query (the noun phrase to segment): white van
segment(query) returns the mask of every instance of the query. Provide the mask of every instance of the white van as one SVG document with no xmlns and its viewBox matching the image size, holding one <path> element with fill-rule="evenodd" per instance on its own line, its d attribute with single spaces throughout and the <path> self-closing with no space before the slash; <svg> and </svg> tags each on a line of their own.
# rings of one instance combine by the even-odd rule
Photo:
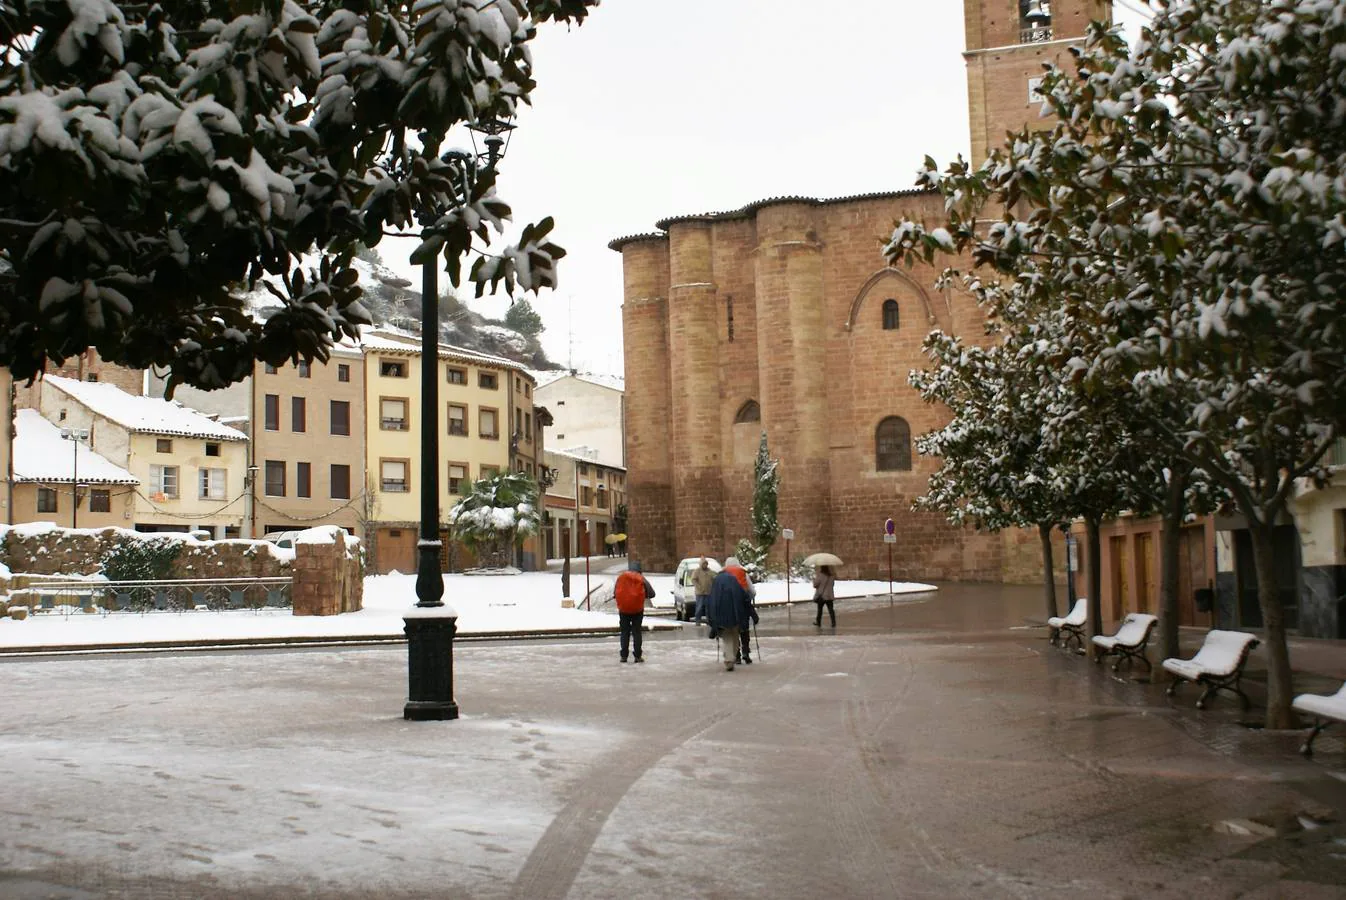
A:
<svg viewBox="0 0 1346 900">
<path fill-rule="evenodd" d="M 673 593 L 676 618 L 680 621 L 690 621 L 694 619 L 695 611 L 695 595 L 692 577 L 695 569 L 699 567 L 700 557 L 684 558 L 679 564 L 675 572 Z M 717 574 L 722 568 L 717 560 L 707 557 L 708 568 Z"/>
<path fill-rule="evenodd" d="M 262 540 L 275 544 L 278 548 L 290 549 L 294 548 L 296 538 L 300 534 L 300 530 L 286 530 L 284 531 L 270 532 L 264 535 Z"/>
</svg>

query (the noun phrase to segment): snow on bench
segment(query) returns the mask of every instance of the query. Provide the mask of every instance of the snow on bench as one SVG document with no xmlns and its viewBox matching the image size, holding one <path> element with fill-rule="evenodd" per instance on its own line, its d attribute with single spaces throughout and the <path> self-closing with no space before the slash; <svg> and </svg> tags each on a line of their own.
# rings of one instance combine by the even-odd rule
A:
<svg viewBox="0 0 1346 900">
<path fill-rule="evenodd" d="M 1240 685 L 1242 672 L 1250 653 L 1260 642 L 1253 635 L 1237 631 L 1210 630 L 1196 655 L 1190 660 L 1175 658 L 1166 659 L 1161 663 L 1164 669 L 1178 677 L 1167 689 L 1167 694 L 1172 697 L 1183 680 L 1205 685 L 1206 689 L 1196 703 L 1197 709 L 1204 709 L 1206 700 L 1219 690 L 1228 690 L 1240 696 L 1244 709 L 1251 705 Z"/>
<path fill-rule="evenodd" d="M 1088 601 L 1084 598 L 1079 598 L 1068 615 L 1064 617 L 1050 617 L 1047 622 L 1050 629 L 1049 642 L 1055 646 L 1059 640 L 1062 647 L 1068 646 L 1071 641 L 1075 642 L 1079 649 L 1083 650 L 1083 629 L 1087 621 L 1087 613 Z M 1063 633 L 1066 637 L 1061 639 Z"/>
<path fill-rule="evenodd" d="M 1311 732 L 1300 749 L 1301 754 L 1312 757 L 1312 744 L 1317 735 L 1332 722 L 1346 722 L 1346 684 L 1334 694 L 1330 695 L 1302 694 L 1296 697 L 1291 704 L 1293 708 L 1314 717 L 1315 723 Z"/>
<path fill-rule="evenodd" d="M 1154 615 L 1134 613 L 1126 616 L 1117 632 L 1113 635 L 1097 635 L 1092 637 L 1092 642 L 1103 650 L 1095 658 L 1095 662 L 1101 664 L 1105 656 L 1112 655 L 1118 656 L 1111 669 L 1116 672 L 1123 661 L 1129 663 L 1137 658 L 1144 663 L 1148 671 L 1153 669 L 1146 655 L 1147 645 L 1158 619 Z"/>
</svg>

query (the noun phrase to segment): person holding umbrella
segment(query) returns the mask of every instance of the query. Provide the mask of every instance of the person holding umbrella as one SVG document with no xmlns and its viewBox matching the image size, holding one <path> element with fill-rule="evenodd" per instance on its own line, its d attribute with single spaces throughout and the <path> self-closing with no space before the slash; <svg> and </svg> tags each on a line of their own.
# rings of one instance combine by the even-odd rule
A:
<svg viewBox="0 0 1346 900">
<path fill-rule="evenodd" d="M 815 589 L 813 600 L 817 606 L 817 613 L 815 617 L 815 627 L 821 627 L 822 614 L 825 606 L 829 615 L 831 626 L 835 629 L 836 621 L 834 609 L 834 592 L 835 578 L 834 567 L 841 565 L 841 560 L 832 554 L 818 553 L 806 558 L 805 562 L 817 567 L 812 582 Z"/>
</svg>

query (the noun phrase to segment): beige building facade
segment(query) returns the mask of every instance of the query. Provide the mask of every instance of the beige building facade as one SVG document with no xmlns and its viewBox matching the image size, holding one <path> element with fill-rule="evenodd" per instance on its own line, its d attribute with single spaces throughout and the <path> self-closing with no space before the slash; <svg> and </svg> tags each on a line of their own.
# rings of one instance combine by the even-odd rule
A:
<svg viewBox="0 0 1346 900">
<path fill-rule="evenodd" d="M 156 398 L 130 395 L 112 384 L 48 376 L 39 382 L 38 409 L 42 416 L 57 427 L 87 434 L 87 446 L 105 459 L 129 472 L 139 483 L 120 524 L 147 532 L 205 530 L 216 538 L 241 537 L 244 520 L 244 498 L 248 456 L 247 435 L 188 408 Z"/>
<path fill-rule="evenodd" d="M 12 523 L 46 521 L 68 528 L 132 527 L 136 501 L 140 481 L 132 473 L 108 460 L 89 447 L 89 436 L 71 427 L 62 428 L 44 418 L 37 409 L 18 409 L 14 415 L 9 500 Z"/>
<path fill-rule="evenodd" d="M 553 419 L 548 436 L 549 446 L 560 449 L 586 447 L 597 451 L 597 458 L 606 463 L 618 466 L 625 466 L 625 396 L 623 380 L 617 376 L 577 373 L 538 373 L 537 402 L 548 409 Z"/>
<path fill-rule="evenodd" d="M 259 364 L 249 383 L 249 429 L 251 436 L 249 518 L 256 536 L 323 525 L 338 525 L 363 539 L 370 500 L 366 460 L 366 368 L 363 354 L 357 346 L 337 345 L 327 363 L 273 365 Z"/>
<path fill-rule="evenodd" d="M 437 365 L 440 464 L 438 473 L 440 521 L 445 522 L 448 510 L 470 490 L 473 482 L 494 473 L 513 470 L 538 479 L 542 463 L 543 431 L 534 402 L 535 379 L 524 368 L 510 360 L 441 345 Z M 367 411 L 365 430 L 367 461 L 368 520 L 366 534 L 374 571 L 415 571 L 420 509 L 421 383 L 422 354 L 419 337 L 376 329 L 363 335 Z M 471 560 L 464 548 L 455 547 L 445 553 L 445 567 L 460 568 Z M 540 565 L 540 540 L 525 542 L 525 568 Z"/>
<path fill-rule="evenodd" d="M 544 496 L 545 519 L 544 524 L 545 551 L 549 559 L 605 555 L 615 555 L 625 547 L 621 544 L 609 544 L 608 536 L 624 533 L 625 523 L 623 513 L 626 506 L 626 470 L 620 466 L 601 462 L 596 451 L 567 450 L 545 450 L 546 463 L 550 471 L 550 483 Z"/>
</svg>

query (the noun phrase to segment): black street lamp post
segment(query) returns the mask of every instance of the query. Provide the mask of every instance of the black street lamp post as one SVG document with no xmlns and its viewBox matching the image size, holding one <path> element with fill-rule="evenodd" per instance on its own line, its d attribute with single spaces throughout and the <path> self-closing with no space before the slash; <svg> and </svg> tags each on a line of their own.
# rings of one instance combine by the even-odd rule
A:
<svg viewBox="0 0 1346 900">
<path fill-rule="evenodd" d="M 438 376 L 438 255 L 423 265 L 422 312 L 421 421 L 421 519 L 416 586 L 417 604 L 404 618 L 408 647 L 409 696 L 404 709 L 405 720 L 453 720 L 459 715 L 453 689 L 453 643 L 456 632 L 456 612 L 442 601 L 444 589 L 440 560 L 443 545 L 440 535 Z M 512 124 L 491 118 L 470 129 L 485 135 L 485 168 L 492 173 L 503 153 L 505 139 L 500 136 L 512 130 Z M 430 228 L 436 216 L 428 215 L 422 226 Z"/>
</svg>

